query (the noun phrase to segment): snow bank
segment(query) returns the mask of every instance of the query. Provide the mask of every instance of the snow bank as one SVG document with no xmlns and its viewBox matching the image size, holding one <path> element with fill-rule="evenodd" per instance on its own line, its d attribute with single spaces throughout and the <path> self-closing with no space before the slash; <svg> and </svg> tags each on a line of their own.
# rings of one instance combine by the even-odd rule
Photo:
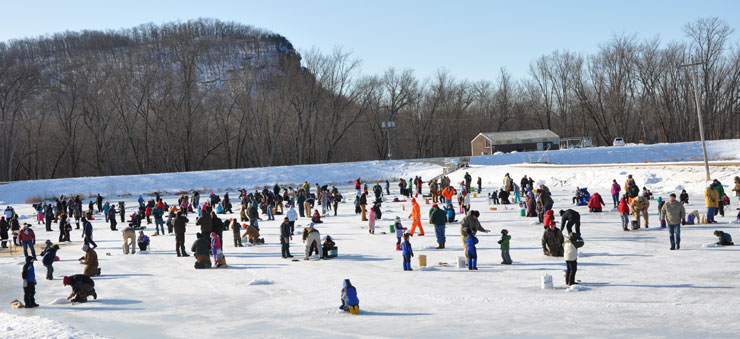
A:
<svg viewBox="0 0 740 339">
<path fill-rule="evenodd" d="M 83 332 L 73 327 L 58 321 L 48 319 L 37 316 L 19 316 L 7 313 L 0 313 L 0 337 L 5 338 L 61 338 L 108 338 L 99 335 Z M 28 312 L 26 309 L 21 311 Z"/>
<path fill-rule="evenodd" d="M 553 164 L 573 165 L 578 164 L 640 163 L 645 162 L 667 162 L 690 161 L 703 161 L 701 142 L 668 143 L 645 145 L 632 144 L 620 147 L 600 147 L 560 150 L 544 152 L 498 153 L 492 155 L 471 157 L 470 163 L 474 165 L 507 165 L 528 162 L 539 162 L 548 161 Z M 709 160 L 740 160 L 740 140 L 735 138 L 730 140 L 707 141 L 707 151 Z"/>
<path fill-rule="evenodd" d="M 370 183 L 381 180 L 418 175 L 425 177 L 432 177 L 442 173 L 442 166 L 421 161 L 398 161 L 393 160 L 344 163 L 254 168 L 227 170 L 219 170 L 122 176 L 72 178 L 14 182 L 0 186 L 0 203 L 22 203 L 29 199 L 38 197 L 49 200 L 62 194 L 80 194 L 85 197 L 100 193 L 105 197 L 135 195 L 157 192 L 174 194 L 180 191 L 198 190 L 207 194 L 211 191 L 221 192 L 227 190 L 234 192 L 241 188 L 252 189 L 256 186 L 272 185 L 276 183 L 295 186 L 306 180 L 310 183 L 333 184 L 348 184 L 359 176 Z"/>
</svg>

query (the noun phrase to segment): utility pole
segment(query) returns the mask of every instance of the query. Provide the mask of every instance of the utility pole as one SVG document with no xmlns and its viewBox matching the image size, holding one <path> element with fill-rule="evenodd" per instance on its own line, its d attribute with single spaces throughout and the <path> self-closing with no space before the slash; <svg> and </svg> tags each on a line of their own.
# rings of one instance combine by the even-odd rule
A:
<svg viewBox="0 0 740 339">
<path fill-rule="evenodd" d="M 395 128 L 395 122 L 393 121 L 383 121 L 381 124 L 381 128 L 386 131 L 388 147 L 388 159 L 389 161 L 392 157 L 391 142 L 391 138 L 390 134 L 392 129 Z"/>
<path fill-rule="evenodd" d="M 689 64 L 680 65 L 677 67 L 692 67 L 692 79 L 694 87 L 694 93 L 696 105 L 696 109 L 698 117 L 698 121 L 703 153 L 704 162 L 706 175 L 706 180 L 711 181 L 710 173 L 709 169 L 704 133 L 703 122 L 702 115 L 700 107 L 700 102 L 698 90 L 698 85 L 696 65 L 697 66 L 701 65 L 706 63 L 702 61 L 694 62 L 694 60 L 692 56 Z"/>
</svg>

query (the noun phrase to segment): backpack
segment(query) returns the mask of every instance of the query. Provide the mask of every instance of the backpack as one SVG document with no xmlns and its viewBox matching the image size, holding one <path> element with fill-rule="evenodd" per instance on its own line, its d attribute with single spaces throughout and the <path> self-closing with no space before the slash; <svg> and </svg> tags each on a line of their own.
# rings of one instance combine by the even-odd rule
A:
<svg viewBox="0 0 740 339">
<path fill-rule="evenodd" d="M 580 248 L 584 246 L 585 242 L 584 241 L 581 237 L 579 237 L 575 240 L 574 245 L 576 248 Z"/>
</svg>

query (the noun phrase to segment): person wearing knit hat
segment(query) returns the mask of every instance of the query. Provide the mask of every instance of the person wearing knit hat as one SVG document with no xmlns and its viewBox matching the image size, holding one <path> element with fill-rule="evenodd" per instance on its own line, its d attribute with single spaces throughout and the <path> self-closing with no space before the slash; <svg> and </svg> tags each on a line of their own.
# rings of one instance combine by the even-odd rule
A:
<svg viewBox="0 0 740 339">
<path fill-rule="evenodd" d="M 507 265 L 511 265 L 512 261 L 510 255 L 509 256 L 510 242 L 511 237 L 512 236 L 508 235 L 508 230 L 502 228 L 501 233 L 501 238 L 498 242 L 500 245 L 502 260 L 501 264 Z"/>
<path fill-rule="evenodd" d="M 65 276 L 62 280 L 64 286 L 69 286 L 72 288 L 72 292 L 66 299 L 72 302 L 87 302 L 87 298 L 91 296 L 95 299 L 97 299 L 97 294 L 94 287 L 94 281 L 90 277 L 80 274 L 70 276 Z"/>
<path fill-rule="evenodd" d="M 83 274 L 89 277 L 96 276 L 100 275 L 100 270 L 99 266 L 98 257 L 96 251 L 88 245 L 83 245 L 82 249 L 85 253 L 85 255 L 79 259 L 81 264 L 85 265 L 84 269 Z"/>
</svg>

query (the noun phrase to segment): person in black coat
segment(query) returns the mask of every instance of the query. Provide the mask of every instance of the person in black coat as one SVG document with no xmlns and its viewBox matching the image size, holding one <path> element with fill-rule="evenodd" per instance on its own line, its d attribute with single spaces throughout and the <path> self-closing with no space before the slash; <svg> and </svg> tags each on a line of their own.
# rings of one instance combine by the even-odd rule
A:
<svg viewBox="0 0 740 339">
<path fill-rule="evenodd" d="M 84 240 L 85 244 L 89 246 L 90 246 L 91 244 L 93 249 L 97 247 L 97 245 L 93 240 L 93 227 L 91 223 L 85 218 L 83 217 L 81 220 L 83 224 L 83 230 Z"/>
<path fill-rule="evenodd" d="M 572 233 L 572 227 L 575 225 L 576 234 L 580 235 L 580 214 L 572 209 L 566 210 L 560 210 L 559 212 L 561 216 L 561 232 L 567 228 L 568 234 Z"/>
<path fill-rule="evenodd" d="M 210 259 L 211 249 L 211 245 L 209 239 L 200 233 L 196 233 L 196 241 L 192 244 L 191 249 L 196 260 L 194 267 L 196 269 L 201 269 L 213 267 Z"/>
<path fill-rule="evenodd" d="M 176 248 L 177 256 L 180 257 L 182 256 L 187 257 L 189 256 L 185 249 L 185 237 L 186 225 L 189 221 L 181 212 L 177 212 L 177 216 L 174 221 L 174 225 L 176 244 Z"/>
<path fill-rule="evenodd" d="M 223 250 L 223 237 L 224 225 L 223 221 L 219 218 L 217 216 L 216 212 L 214 211 L 212 212 L 211 213 L 211 220 L 212 232 L 217 234 L 218 235 L 221 247 Z"/>
<path fill-rule="evenodd" d="M 280 232 L 281 236 L 280 238 L 281 248 L 281 252 L 282 258 L 290 258 L 294 257 L 290 254 L 289 248 L 290 244 L 290 240 L 292 240 L 292 231 L 291 224 L 286 216 L 280 227 Z"/>
<path fill-rule="evenodd" d="M 94 287 L 94 281 L 89 277 L 82 274 L 79 274 L 71 276 L 65 276 L 63 279 L 63 285 L 72 287 L 73 292 L 66 299 L 73 302 L 87 302 L 87 298 L 91 296 L 95 299 L 97 299 L 97 294 Z"/>
<path fill-rule="evenodd" d="M 46 267 L 47 271 L 46 280 L 53 280 L 53 264 L 56 257 L 56 254 L 60 247 L 55 244 L 51 244 L 51 241 L 47 240 L 47 248 L 40 254 L 43 256 L 42 261 L 43 265 Z"/>
<path fill-rule="evenodd" d="M 8 232 L 10 228 L 10 224 L 6 221 L 4 216 L 3 216 L 1 217 L 0 218 L 0 243 L 2 247 L 3 248 L 7 248 L 7 242 L 9 238 L 9 234 Z"/>
</svg>

